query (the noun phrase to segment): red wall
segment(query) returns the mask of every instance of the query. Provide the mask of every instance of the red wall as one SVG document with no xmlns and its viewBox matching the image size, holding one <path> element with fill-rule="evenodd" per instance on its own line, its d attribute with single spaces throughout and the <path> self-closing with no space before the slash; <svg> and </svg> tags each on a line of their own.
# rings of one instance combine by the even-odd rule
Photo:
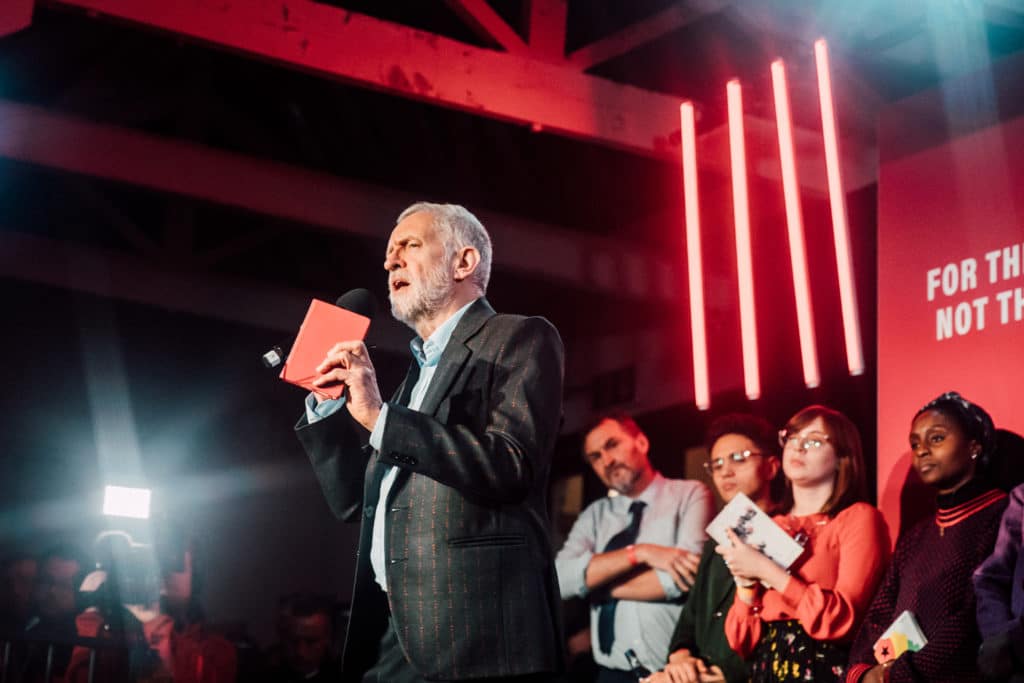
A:
<svg viewBox="0 0 1024 683">
<path fill-rule="evenodd" d="M 989 410 L 997 426 L 1024 433 L 1024 246 L 1024 118 L 1016 94 L 1024 83 L 1021 70 L 1004 64 L 987 73 L 954 83 L 894 107 L 882 117 L 878 230 L 878 502 L 895 532 L 901 515 L 917 516 L 913 508 L 930 506 L 932 493 L 903 491 L 911 457 L 907 441 L 911 418 L 923 404 L 946 390 L 955 390 Z M 1003 271 L 1002 249 L 1013 250 L 1018 256 L 1017 267 Z M 985 255 L 999 249 L 999 262 L 994 265 Z M 955 284 L 955 292 L 942 286 Z"/>
</svg>

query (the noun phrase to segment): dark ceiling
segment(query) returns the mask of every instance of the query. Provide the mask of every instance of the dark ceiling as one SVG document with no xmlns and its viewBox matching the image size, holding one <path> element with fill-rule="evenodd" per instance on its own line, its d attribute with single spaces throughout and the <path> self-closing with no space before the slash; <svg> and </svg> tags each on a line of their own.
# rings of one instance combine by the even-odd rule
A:
<svg viewBox="0 0 1024 683">
<path fill-rule="evenodd" d="M 37 4 L 30 27 L 0 40 L 0 98 L 99 123 L 357 181 L 419 197 L 454 200 L 478 210 L 529 220 L 583 246 L 598 238 L 615 245 L 639 245 L 671 263 L 683 264 L 681 174 L 677 164 L 588 140 L 564 136 L 363 87 L 82 10 L 90 2 L 54 0 Z M 650 18 L 685 12 L 689 21 L 588 70 L 591 76 L 695 101 L 701 114 L 697 133 L 711 132 L 724 122 L 724 81 L 736 76 L 744 83 L 747 114 L 773 118 L 767 65 L 778 55 L 788 60 L 797 126 L 819 127 L 811 45 L 818 36 L 829 37 L 842 135 L 852 145 L 873 150 L 878 112 L 889 103 L 1024 47 L 1024 14 L 987 2 L 967 18 L 948 15 L 941 2 L 752 2 L 643 0 L 568 3 L 565 46 L 568 53 Z M 198 278 L 221 276 L 328 296 L 354 285 L 380 285 L 380 238 L 347 234 L 219 203 L 7 159 L 0 164 L 10 190 L 0 197 L 0 208 L 10 229 L 71 244 L 100 246 Z M 587 349 L 590 337 L 665 329 L 684 360 L 689 357 L 685 287 L 670 299 L 638 299 L 611 291 L 598 294 L 583 283 L 555 282 L 522 269 L 499 267 L 491 297 L 499 306 L 549 316 L 573 349 Z M 753 179 L 756 275 L 771 287 L 759 294 L 765 360 L 796 361 L 796 344 L 784 256 L 783 213 L 777 183 Z M 735 322 L 730 199 L 724 177 L 708 173 L 703 186 L 711 329 L 731 335 Z M 463 20 L 456 1 L 378 3 L 366 0 L 323 3 L 480 47 L 500 49 Z M 854 236 L 866 336 L 872 328 L 874 196 L 870 183 L 850 197 Z M 823 196 L 804 196 L 805 211 L 823 231 L 808 242 L 823 263 L 832 248 Z M 738 357 L 732 357 L 733 341 L 721 341 L 718 373 L 722 395 L 737 390 Z M 490 7 L 525 39 L 529 1 L 490 2 Z M 820 273 L 819 320 L 830 319 L 833 274 Z M 819 332 L 824 355 L 841 359 L 838 334 Z M 956 25 L 968 44 L 938 50 Z M 779 390 L 802 388 L 780 378 Z M 771 142 L 750 140 L 750 149 Z"/>
</svg>

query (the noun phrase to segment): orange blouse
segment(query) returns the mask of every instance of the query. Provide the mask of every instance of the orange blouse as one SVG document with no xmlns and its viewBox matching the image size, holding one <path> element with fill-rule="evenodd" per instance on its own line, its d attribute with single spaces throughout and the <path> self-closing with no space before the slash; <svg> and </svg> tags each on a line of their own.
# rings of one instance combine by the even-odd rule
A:
<svg viewBox="0 0 1024 683">
<path fill-rule="evenodd" d="M 749 658 L 760 638 L 762 621 L 797 620 L 811 638 L 828 641 L 847 641 L 852 640 L 887 566 L 891 547 L 886 523 L 878 509 L 865 503 L 855 503 L 831 518 L 824 514 L 804 516 L 778 515 L 773 519 L 794 538 L 801 533 L 808 539 L 803 554 L 790 569 L 790 577 L 783 591 L 771 589 L 764 591 L 760 601 L 748 606 L 737 595 L 725 621 L 725 630 L 730 646 L 744 658 Z"/>
</svg>

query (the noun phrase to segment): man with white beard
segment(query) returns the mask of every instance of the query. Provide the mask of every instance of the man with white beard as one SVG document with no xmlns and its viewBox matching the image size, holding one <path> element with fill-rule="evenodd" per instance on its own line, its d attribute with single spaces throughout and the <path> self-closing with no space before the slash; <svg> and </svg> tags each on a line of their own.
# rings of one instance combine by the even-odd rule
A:
<svg viewBox="0 0 1024 683">
<path fill-rule="evenodd" d="M 496 314 L 484 297 L 490 275 L 491 243 L 486 231 L 473 214 L 458 205 L 417 203 L 402 212 L 389 239 L 385 260 L 392 314 L 418 333 L 411 345 L 414 359 L 406 379 L 390 401 L 382 401 L 370 355 L 362 341 L 339 340 L 318 369 L 317 386 L 345 385 L 344 399 L 321 402 L 311 395 L 296 430 L 332 509 L 340 519 L 362 521 L 353 599 L 343 661 L 343 680 L 370 683 L 418 683 L 426 680 L 549 681 L 562 666 L 558 595 L 548 531 L 546 493 L 551 457 L 561 417 L 563 346 L 556 330 L 543 318 Z"/>
</svg>

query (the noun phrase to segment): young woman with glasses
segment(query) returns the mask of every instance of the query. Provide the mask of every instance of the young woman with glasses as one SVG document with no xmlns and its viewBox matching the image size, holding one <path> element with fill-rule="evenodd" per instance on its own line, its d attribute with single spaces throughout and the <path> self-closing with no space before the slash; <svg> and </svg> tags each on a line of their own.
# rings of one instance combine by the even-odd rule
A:
<svg viewBox="0 0 1024 683">
<path fill-rule="evenodd" d="M 862 683 L 927 681 L 931 683 L 966 683 L 983 680 L 975 663 L 981 641 L 976 622 L 976 601 L 971 579 L 973 572 L 993 550 L 1001 516 L 1007 505 L 1007 496 L 987 474 L 994 452 L 995 432 L 991 418 L 982 408 L 951 391 L 929 402 L 914 415 L 909 435 L 914 467 L 923 482 L 937 492 L 935 517 L 925 519 L 899 535 L 891 565 L 869 609 L 852 649 L 848 683 Z M 906 610 L 912 612 L 928 643 L 916 651 L 909 650 L 885 664 L 878 664 L 874 648 L 883 632 Z"/>
<path fill-rule="evenodd" d="M 823 406 L 810 406 L 793 415 L 780 434 L 783 473 L 787 484 L 786 497 L 774 520 L 806 549 L 787 571 L 730 532 L 731 546 L 717 546 L 716 551 L 722 555 L 738 586 L 724 626 L 730 646 L 744 657 L 752 660 L 752 682 L 839 681 L 844 677 L 849 646 L 888 561 L 890 543 L 887 528 L 879 511 L 862 500 L 865 486 L 861 441 L 856 427 L 843 414 Z"/>
<path fill-rule="evenodd" d="M 749 680 L 750 666 L 730 648 L 724 632 L 724 615 L 733 601 L 736 586 L 728 569 L 714 549 L 715 541 L 709 540 L 704 546 L 690 595 L 684 605 L 670 643 L 668 661 L 663 669 L 646 679 L 647 683 L 707 683 L 712 682 L 741 683 Z M 781 464 L 776 432 L 765 419 L 747 414 L 730 414 L 717 418 L 709 428 L 704 440 L 710 455 L 704 466 L 723 501 L 727 504 L 741 492 L 764 510 L 772 514 L 781 486 Z"/>
</svg>

